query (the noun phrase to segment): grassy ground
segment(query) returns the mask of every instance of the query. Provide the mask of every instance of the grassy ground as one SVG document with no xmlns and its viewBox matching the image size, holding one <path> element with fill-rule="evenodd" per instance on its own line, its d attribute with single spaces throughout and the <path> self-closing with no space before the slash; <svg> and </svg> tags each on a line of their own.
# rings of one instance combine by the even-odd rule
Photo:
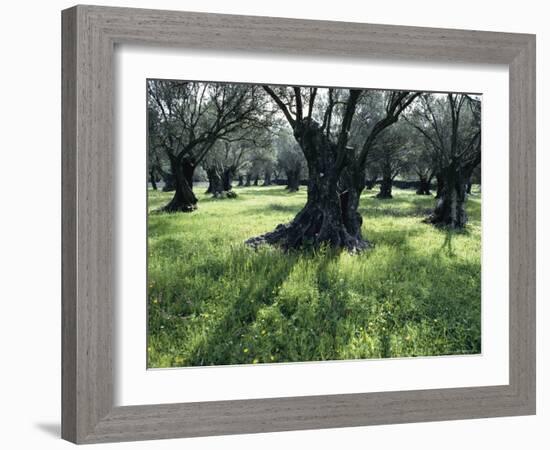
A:
<svg viewBox="0 0 550 450">
<path fill-rule="evenodd" d="M 239 198 L 232 200 L 215 200 L 199 194 L 199 210 L 190 214 L 161 214 L 153 211 L 168 201 L 172 194 L 149 191 L 148 254 L 148 367 L 163 367 L 439 355 L 479 353 L 481 348 L 480 307 L 481 199 L 477 194 L 468 199 L 469 223 L 465 232 L 457 233 L 437 229 L 420 221 L 434 205 L 434 198 L 417 196 L 414 191 L 394 189 L 394 200 L 376 200 L 368 190 L 363 194 L 361 208 L 364 219 L 363 234 L 376 247 L 357 256 L 329 251 L 284 253 L 272 247 L 254 251 L 243 246 L 244 239 L 272 230 L 277 224 L 291 220 L 305 202 L 305 188 L 294 194 L 287 194 L 282 187 L 236 188 Z"/>
</svg>

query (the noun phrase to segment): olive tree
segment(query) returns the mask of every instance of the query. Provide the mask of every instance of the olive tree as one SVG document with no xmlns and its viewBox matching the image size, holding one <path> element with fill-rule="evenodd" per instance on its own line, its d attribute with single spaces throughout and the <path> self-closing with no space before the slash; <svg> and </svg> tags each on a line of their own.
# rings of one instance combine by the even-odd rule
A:
<svg viewBox="0 0 550 450">
<path fill-rule="evenodd" d="M 274 140 L 274 146 L 276 150 L 277 165 L 286 177 L 286 189 L 290 192 L 295 192 L 299 190 L 302 175 L 305 171 L 305 158 L 297 142 L 288 130 L 283 129 L 278 134 Z"/>
<path fill-rule="evenodd" d="M 195 171 L 218 140 L 231 136 L 235 139 L 235 135 L 240 133 L 243 138 L 257 128 L 263 126 L 265 97 L 258 86 L 213 83 L 159 80 L 147 80 L 147 98 L 149 111 L 155 111 L 155 115 L 158 119 L 156 139 L 168 158 L 175 185 L 175 192 L 173 198 L 163 209 L 170 212 L 180 211 L 189 212 L 196 209 L 197 199 L 193 192 L 193 176 Z"/>
<path fill-rule="evenodd" d="M 358 89 L 275 87 L 265 85 L 264 88 L 284 116 L 305 158 L 308 171 L 308 187 L 306 204 L 290 223 L 277 226 L 275 230 L 247 241 L 251 245 L 255 246 L 264 243 L 280 245 L 284 248 L 293 248 L 308 244 L 319 246 L 325 244 L 337 248 L 344 248 L 352 252 L 360 251 L 368 247 L 368 243 L 361 235 L 362 218 L 358 211 L 359 197 L 365 185 L 365 172 L 367 156 L 380 132 L 396 122 L 400 114 L 417 95 L 406 92 L 390 92 L 382 99 L 383 111 L 379 118 L 373 119 L 369 129 L 355 147 L 349 146 L 351 129 L 361 97 L 368 97 L 367 93 Z"/>
<path fill-rule="evenodd" d="M 437 167 L 437 173 L 441 186 L 435 209 L 427 219 L 431 224 L 447 226 L 451 228 L 463 228 L 467 222 L 467 215 L 465 209 L 465 204 L 467 197 L 467 184 L 474 170 L 481 163 L 481 102 L 479 98 L 470 95 L 449 93 L 450 94 L 423 94 L 410 113 L 409 121 L 414 127 L 427 141 Z"/>
</svg>

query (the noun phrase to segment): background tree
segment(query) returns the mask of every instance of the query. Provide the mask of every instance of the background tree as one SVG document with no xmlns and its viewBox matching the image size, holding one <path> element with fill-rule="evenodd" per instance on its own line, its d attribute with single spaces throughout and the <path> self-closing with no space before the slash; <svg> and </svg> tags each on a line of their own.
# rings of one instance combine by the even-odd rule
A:
<svg viewBox="0 0 550 450">
<path fill-rule="evenodd" d="M 414 169 L 418 178 L 419 182 L 419 186 L 415 193 L 418 195 L 431 195 L 431 184 L 435 174 L 433 167 L 430 163 L 430 160 L 423 157 L 424 155 L 420 153 L 414 163 Z"/>
<path fill-rule="evenodd" d="M 376 184 L 378 180 L 379 173 L 379 169 L 375 163 L 373 162 L 374 163 L 367 164 L 367 167 L 365 173 L 365 189 L 370 190 L 372 190 Z"/>
<path fill-rule="evenodd" d="M 159 164 L 160 142 L 160 138 L 158 130 L 158 118 L 156 110 L 152 108 L 148 108 L 147 115 L 147 125 L 148 141 L 149 145 L 147 147 L 147 169 L 149 182 L 154 190 L 157 190 L 156 182 L 158 181 L 157 165 Z"/>
<path fill-rule="evenodd" d="M 392 193 L 393 181 L 399 174 L 407 170 L 410 166 L 411 143 L 409 137 L 411 132 L 409 127 L 404 121 L 400 120 L 392 126 L 383 131 L 373 145 L 371 149 L 367 166 L 372 166 L 376 173 L 381 175 L 380 190 L 376 197 L 382 199 L 389 199 L 393 198 Z"/>
<path fill-rule="evenodd" d="M 225 140 L 220 140 L 209 153 L 205 158 L 203 162 L 203 167 L 207 175 L 209 184 L 206 192 L 211 194 L 217 198 L 232 198 L 236 197 L 236 193 L 232 189 L 233 179 L 238 172 L 246 163 L 246 157 L 247 147 L 244 142 L 233 142 Z"/>
<path fill-rule="evenodd" d="M 277 173 L 277 151 L 272 147 L 272 143 L 270 143 L 269 151 L 266 152 L 263 167 L 263 186 L 272 186 L 274 177 L 276 177 Z"/>
<path fill-rule="evenodd" d="M 437 169 L 436 161 L 434 159 L 434 154 L 430 147 L 430 143 L 422 134 L 418 133 L 414 129 L 411 133 L 409 129 L 409 137 L 411 145 L 408 156 L 410 163 L 409 169 L 409 174 L 418 178 L 418 188 L 415 193 L 418 195 L 431 195 L 431 187 L 432 181 L 436 175 Z"/>
<path fill-rule="evenodd" d="M 164 153 L 157 149 L 155 150 L 149 151 L 148 168 L 149 181 L 153 189 L 156 190 L 158 181 L 163 181 L 162 190 L 165 192 L 169 192 L 175 189 L 173 176 L 170 171 L 169 163 Z"/>
<path fill-rule="evenodd" d="M 290 192 L 295 192 L 299 190 L 302 175 L 305 171 L 305 158 L 297 142 L 287 128 L 282 128 L 274 139 L 273 144 L 276 150 L 277 165 L 286 178 L 286 189 Z"/>
<path fill-rule="evenodd" d="M 465 206 L 467 184 L 474 170 L 481 163 L 481 103 L 478 98 L 464 94 L 423 94 L 411 112 L 409 120 L 420 134 L 428 141 L 437 165 L 437 172 L 441 188 L 434 212 L 426 219 L 433 224 L 447 226 L 451 228 L 463 228 L 467 221 Z"/>
<path fill-rule="evenodd" d="M 244 186 L 258 186 L 260 178 L 265 176 L 267 169 L 272 170 L 274 158 L 275 158 L 274 151 L 271 147 L 270 138 L 269 134 L 266 134 L 263 139 L 255 141 L 247 146 L 247 150 L 244 161 L 241 167 L 241 170 L 244 174 Z"/>
<path fill-rule="evenodd" d="M 472 184 L 478 184 L 480 189 L 481 189 L 481 164 L 479 164 L 479 165 L 475 167 L 469 180 L 469 182 L 467 188 L 467 193 L 469 194 L 473 193 L 471 192 L 472 188 Z"/>
<path fill-rule="evenodd" d="M 155 111 L 154 117 L 158 118 L 158 143 L 164 151 L 170 163 L 171 172 L 174 178 L 175 190 L 174 197 L 163 209 L 170 212 L 178 211 L 189 212 L 196 208 L 197 200 L 192 189 L 194 172 L 218 140 L 231 135 L 236 140 L 243 138 L 255 129 L 265 126 L 265 94 L 256 86 L 245 85 L 159 80 L 149 80 L 147 84 L 148 92 L 148 108 Z"/>
<path fill-rule="evenodd" d="M 369 165 L 373 160 L 372 155 L 374 146 L 383 134 L 398 121 L 399 117 L 409 106 L 419 94 L 406 91 L 390 91 L 364 90 L 357 104 L 357 108 L 351 125 L 348 151 L 344 155 L 344 159 L 339 188 L 342 201 L 342 211 L 346 227 L 350 233 L 360 237 L 361 235 L 362 218 L 358 211 L 360 197 L 365 187 L 365 176 Z"/>
<path fill-rule="evenodd" d="M 159 124 L 160 122 L 157 110 L 153 108 L 148 107 L 147 116 L 148 126 L 147 169 L 149 181 L 153 189 L 157 189 L 156 183 L 161 180 L 163 181 L 163 191 L 167 192 L 174 189 L 173 177 L 170 171 L 169 162 L 162 148 L 162 137 Z"/>
</svg>

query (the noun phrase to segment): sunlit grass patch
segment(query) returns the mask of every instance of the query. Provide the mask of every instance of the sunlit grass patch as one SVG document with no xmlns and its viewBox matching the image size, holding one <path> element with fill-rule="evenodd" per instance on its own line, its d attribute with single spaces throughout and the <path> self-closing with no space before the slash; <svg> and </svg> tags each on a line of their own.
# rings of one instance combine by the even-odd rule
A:
<svg viewBox="0 0 550 450">
<path fill-rule="evenodd" d="M 465 231 L 460 233 L 435 228 L 420 221 L 435 203 L 433 197 L 418 196 L 411 190 L 394 189 L 394 200 L 378 200 L 368 190 L 363 194 L 360 211 L 364 217 L 363 234 L 375 247 L 356 256 L 328 249 L 284 252 L 268 246 L 255 251 L 242 244 L 246 239 L 266 232 L 294 217 L 306 201 L 305 188 L 289 195 L 281 186 L 237 188 L 238 199 L 214 200 L 197 189 L 199 207 L 195 212 L 170 214 L 154 212 L 170 199 L 171 193 L 149 191 L 148 244 L 148 366 L 153 367 L 263 363 L 480 353 L 481 344 L 480 321 L 481 202 L 479 193 L 470 197 L 467 206 L 470 221 Z"/>
</svg>

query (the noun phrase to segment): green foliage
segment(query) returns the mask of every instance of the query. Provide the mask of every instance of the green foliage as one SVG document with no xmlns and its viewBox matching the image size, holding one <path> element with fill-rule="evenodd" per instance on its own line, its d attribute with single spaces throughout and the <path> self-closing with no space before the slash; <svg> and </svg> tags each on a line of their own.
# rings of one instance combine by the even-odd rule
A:
<svg viewBox="0 0 550 450">
<path fill-rule="evenodd" d="M 277 224 L 291 220 L 305 202 L 306 192 L 288 194 L 280 187 L 238 188 L 239 197 L 229 203 L 201 196 L 198 210 L 190 214 L 157 213 L 153 211 L 169 200 L 170 193 L 149 191 L 148 264 L 148 367 L 240 364 L 462 354 L 479 354 L 481 346 L 480 309 L 481 200 L 477 194 L 469 198 L 467 205 L 470 221 L 464 232 L 458 233 L 435 228 L 420 222 L 435 203 L 432 197 L 416 196 L 413 191 L 394 189 L 394 200 L 378 200 L 364 193 L 360 210 L 364 218 L 363 235 L 376 246 L 358 256 L 327 249 L 285 253 L 269 246 L 256 251 L 243 246 L 244 239 L 272 230 Z"/>
</svg>

